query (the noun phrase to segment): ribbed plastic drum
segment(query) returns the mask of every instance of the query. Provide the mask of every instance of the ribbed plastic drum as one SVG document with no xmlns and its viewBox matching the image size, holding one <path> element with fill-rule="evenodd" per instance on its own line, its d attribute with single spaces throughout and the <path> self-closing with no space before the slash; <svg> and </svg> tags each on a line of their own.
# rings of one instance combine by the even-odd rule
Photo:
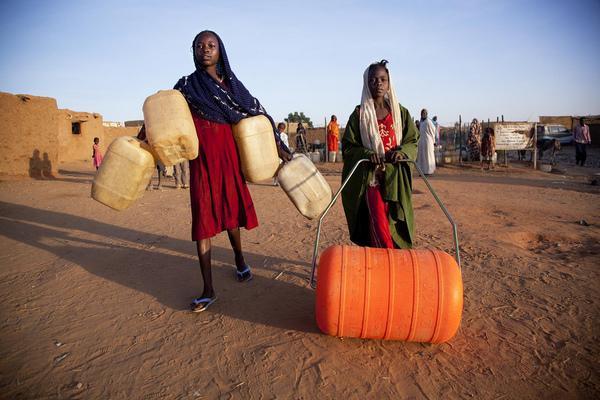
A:
<svg viewBox="0 0 600 400">
<path fill-rule="evenodd" d="M 316 298 L 316 320 L 321 331 L 331 336 L 398 340 L 437 343 L 448 341 L 454 336 L 460 324 L 463 305 L 463 287 L 460 269 L 455 260 L 445 252 L 437 250 L 408 250 L 369 248 L 354 246 L 331 246 L 322 253 L 318 264 Z"/>
</svg>

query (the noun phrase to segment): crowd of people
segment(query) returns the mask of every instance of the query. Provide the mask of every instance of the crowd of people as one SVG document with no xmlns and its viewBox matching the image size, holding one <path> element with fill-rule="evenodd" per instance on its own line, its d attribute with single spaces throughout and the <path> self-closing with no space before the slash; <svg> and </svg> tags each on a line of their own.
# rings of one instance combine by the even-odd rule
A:
<svg viewBox="0 0 600 400">
<path fill-rule="evenodd" d="M 425 175 L 432 175 L 435 171 L 436 166 L 435 161 L 435 148 L 440 145 L 440 127 L 436 116 L 430 119 L 427 110 L 423 109 L 421 112 L 421 119 L 415 121 L 415 125 L 419 133 L 419 149 L 416 162 Z M 327 148 L 326 161 L 335 163 L 340 161 L 338 152 L 342 141 L 340 134 L 340 127 L 336 115 L 331 115 L 330 120 L 325 129 Z M 318 144 L 308 142 L 306 130 L 302 121 L 297 123 L 294 151 L 298 153 L 308 153 L 317 148 Z M 281 137 L 287 144 L 288 136 L 285 132 L 286 127 L 285 123 L 281 123 L 278 127 L 278 131 Z"/>
<path fill-rule="evenodd" d="M 486 127 L 485 131 L 482 135 L 482 124 L 474 117 L 469 127 L 469 131 L 467 141 L 468 156 L 470 161 L 479 161 L 482 170 L 486 164 L 487 169 L 494 169 L 495 141 L 495 136 L 493 128 L 489 127 Z"/>
<path fill-rule="evenodd" d="M 470 124 L 466 143 L 468 159 L 471 161 L 480 161 L 482 170 L 485 164 L 488 169 L 494 169 L 494 157 L 496 152 L 495 133 L 493 128 L 489 126 L 483 130 L 482 125 L 475 117 Z M 591 139 L 589 127 L 585 122 L 585 118 L 579 118 L 578 124 L 574 126 L 571 132 L 574 146 L 575 160 L 575 165 L 580 166 L 584 166 L 587 158 L 587 148 L 591 143 Z M 540 140 L 538 136 L 538 142 L 534 144 L 537 148 L 540 159 L 545 150 L 551 150 L 553 161 L 555 153 L 561 149 L 561 145 L 558 139 L 547 139 Z"/>
<path fill-rule="evenodd" d="M 190 175 L 189 170 L 189 163 L 187 160 L 170 167 L 165 166 L 158 160 L 156 166 L 157 174 L 157 185 L 153 187 L 152 181 L 152 177 L 146 189 L 147 190 L 162 190 L 163 186 L 163 180 L 169 178 L 173 178 L 176 189 L 189 189 L 189 179 Z"/>
</svg>

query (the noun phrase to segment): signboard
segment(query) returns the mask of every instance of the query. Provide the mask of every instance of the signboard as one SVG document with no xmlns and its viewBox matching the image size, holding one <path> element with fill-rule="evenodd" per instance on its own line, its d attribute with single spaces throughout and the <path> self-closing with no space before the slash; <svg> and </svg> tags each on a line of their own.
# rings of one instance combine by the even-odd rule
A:
<svg viewBox="0 0 600 400">
<path fill-rule="evenodd" d="M 523 123 L 498 123 L 494 124 L 495 142 L 496 150 L 517 150 L 534 149 L 534 124 L 525 122 Z"/>
</svg>

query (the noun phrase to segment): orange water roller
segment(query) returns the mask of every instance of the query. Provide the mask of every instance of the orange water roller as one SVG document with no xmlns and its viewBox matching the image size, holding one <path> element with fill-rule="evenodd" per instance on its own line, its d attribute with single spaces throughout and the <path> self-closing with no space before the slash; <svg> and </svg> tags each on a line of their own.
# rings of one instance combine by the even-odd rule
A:
<svg viewBox="0 0 600 400">
<path fill-rule="evenodd" d="M 321 227 L 324 218 L 359 165 L 369 160 L 359 160 L 320 217 L 314 249 L 310 284 L 316 291 L 315 313 L 317 325 L 323 333 L 334 336 L 439 343 L 450 340 L 456 333 L 460 325 L 463 306 L 463 287 L 460 265 L 460 255 L 456 224 L 418 166 L 413 164 L 452 226 L 455 249 L 455 258 L 443 251 L 435 249 L 386 249 L 352 246 L 332 246 L 326 249 L 319 258 L 317 271 L 317 257 Z M 413 162 L 408 159 L 401 162 Z"/>
<path fill-rule="evenodd" d="M 385 249 L 338 245 L 327 248 L 320 257 L 316 293 L 316 319 L 318 327 L 322 332 L 333 336 L 397 340 L 438 343 L 447 341 L 454 336 L 460 324 L 463 305 L 463 290 L 460 269 L 452 257 L 441 250 L 409 250 Z"/>
</svg>

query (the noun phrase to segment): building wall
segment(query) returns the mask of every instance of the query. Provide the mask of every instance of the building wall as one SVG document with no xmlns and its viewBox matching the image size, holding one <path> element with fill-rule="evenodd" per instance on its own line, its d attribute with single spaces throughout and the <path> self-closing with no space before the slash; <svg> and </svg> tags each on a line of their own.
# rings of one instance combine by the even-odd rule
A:
<svg viewBox="0 0 600 400">
<path fill-rule="evenodd" d="M 58 165 L 59 146 L 57 134 L 58 128 L 58 110 L 56 100 L 51 98 L 25 95 L 16 95 L 0 92 L 0 175 L 7 175 L 30 176 L 36 178 L 49 178 L 56 174 Z"/>
<path fill-rule="evenodd" d="M 126 121 L 124 122 L 124 126 L 129 127 L 137 127 L 141 128 L 144 122 L 143 120 L 132 120 L 130 121 Z"/>
<path fill-rule="evenodd" d="M 322 144 L 326 143 L 326 129 L 324 128 L 308 128 L 310 129 L 306 129 L 307 135 L 307 141 L 310 143 L 314 143 L 318 141 Z"/>
<path fill-rule="evenodd" d="M 102 145 L 104 129 L 102 116 L 95 113 L 77 112 L 62 108 L 59 112 L 59 128 L 57 133 L 59 140 L 59 162 L 65 162 L 85 160 L 91 160 L 92 155 L 93 137 L 99 137 Z M 80 134 L 73 134 L 72 129 L 73 123 L 79 123 L 80 127 Z"/>
<path fill-rule="evenodd" d="M 124 125 L 124 124 L 118 121 L 109 121 L 103 120 L 103 126 L 108 127 L 123 127 Z"/>
<path fill-rule="evenodd" d="M 26 95 L 17 95 L 0 92 L 0 175 L 25 176 L 41 179 L 56 175 L 59 163 L 85 160 L 89 160 L 91 166 L 93 138 L 99 137 L 101 150 L 104 154 L 114 138 L 121 136 L 136 136 L 140 127 L 104 127 L 102 115 L 96 113 L 78 112 L 66 109 L 58 109 L 56 99 Z M 73 123 L 79 123 L 81 133 L 73 134 Z"/>
<path fill-rule="evenodd" d="M 104 153 L 112 141 L 116 138 L 122 136 L 137 136 L 141 127 L 117 127 L 119 128 L 111 127 L 104 127 L 104 133 L 103 140 L 101 140 L 101 149 L 103 149 Z"/>
<path fill-rule="evenodd" d="M 105 154 L 108 147 L 115 138 L 121 136 L 136 136 L 140 128 L 138 127 L 116 127 L 104 126 L 102 115 L 95 113 L 77 112 L 65 109 L 66 110 L 59 110 L 60 115 L 59 122 L 59 140 L 60 144 L 59 155 L 59 162 L 68 162 L 86 160 L 91 160 L 92 154 L 93 139 L 98 136 L 101 153 Z M 72 124 L 77 122 L 80 124 L 80 134 L 72 134 Z"/>
<path fill-rule="evenodd" d="M 540 116 L 539 118 L 539 122 L 545 124 L 559 124 L 564 126 L 568 129 L 572 129 L 572 117 L 570 116 Z"/>
<path fill-rule="evenodd" d="M 307 144 L 312 145 L 318 141 L 321 145 L 326 143 L 326 133 L 325 128 L 306 128 L 306 136 Z M 288 140 L 291 148 L 296 148 L 296 135 L 295 131 L 288 133 Z M 342 133 L 340 131 L 340 136 Z"/>
</svg>

